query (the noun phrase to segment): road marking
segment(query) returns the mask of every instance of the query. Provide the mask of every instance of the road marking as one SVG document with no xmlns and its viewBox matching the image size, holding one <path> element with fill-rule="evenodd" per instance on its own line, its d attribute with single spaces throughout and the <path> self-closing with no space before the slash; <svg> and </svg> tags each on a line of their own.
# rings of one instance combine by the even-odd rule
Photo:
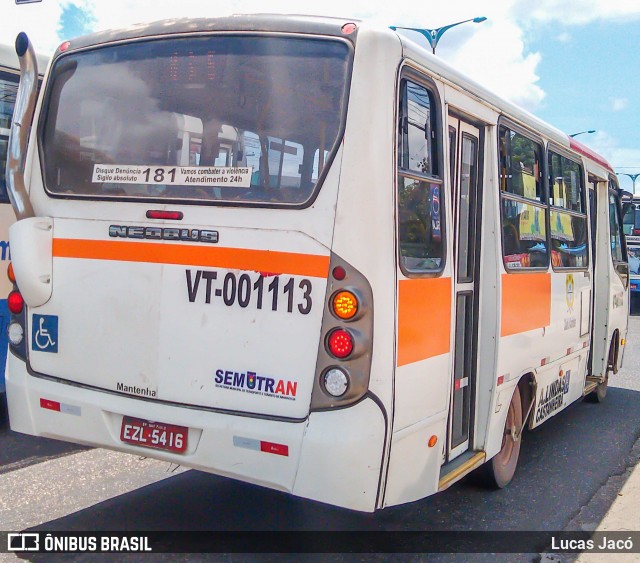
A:
<svg viewBox="0 0 640 563">
<path fill-rule="evenodd" d="M 164 462 L 102 449 L 93 449 L 38 463 L 0 475 L 0 520 L 3 530 L 18 531 L 45 523 L 89 507 L 106 500 L 186 471 L 186 469 Z"/>
</svg>

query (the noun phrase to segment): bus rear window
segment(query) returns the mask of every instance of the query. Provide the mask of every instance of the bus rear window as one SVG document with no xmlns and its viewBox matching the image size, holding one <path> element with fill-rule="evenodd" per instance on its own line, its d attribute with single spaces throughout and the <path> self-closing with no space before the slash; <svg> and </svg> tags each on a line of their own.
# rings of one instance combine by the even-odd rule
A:
<svg viewBox="0 0 640 563">
<path fill-rule="evenodd" d="M 338 41 L 300 38 L 229 36 L 165 39 L 105 47 L 61 57 L 54 66 L 48 97 L 48 111 L 41 135 L 46 188 L 51 194 L 97 198 L 137 199 L 299 205 L 309 201 L 337 147 L 346 111 L 348 73 L 351 55 L 348 45 Z"/>
</svg>

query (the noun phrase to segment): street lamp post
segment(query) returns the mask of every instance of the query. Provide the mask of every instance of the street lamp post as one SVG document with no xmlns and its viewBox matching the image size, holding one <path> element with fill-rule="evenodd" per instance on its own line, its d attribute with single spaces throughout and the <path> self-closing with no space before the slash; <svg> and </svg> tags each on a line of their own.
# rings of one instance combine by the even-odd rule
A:
<svg viewBox="0 0 640 563">
<path fill-rule="evenodd" d="M 640 173 L 635 174 L 623 173 L 616 172 L 617 175 L 624 175 L 629 177 L 632 181 L 632 192 L 635 197 L 635 188 L 636 180 L 639 176 L 640 178 Z"/>
<path fill-rule="evenodd" d="M 433 29 L 421 28 L 414 28 L 395 26 L 390 26 L 391 30 L 403 29 L 417 32 L 424 36 L 429 41 L 433 54 L 435 54 L 437 44 L 444 33 L 453 27 L 469 22 L 480 23 L 486 20 L 486 17 L 476 17 L 476 18 L 465 20 L 441 27 Z"/>
<path fill-rule="evenodd" d="M 568 135 L 571 137 L 575 137 L 582 134 L 589 134 L 594 133 L 597 131 L 595 130 L 585 130 L 587 131 L 583 131 L 576 133 Z"/>
</svg>

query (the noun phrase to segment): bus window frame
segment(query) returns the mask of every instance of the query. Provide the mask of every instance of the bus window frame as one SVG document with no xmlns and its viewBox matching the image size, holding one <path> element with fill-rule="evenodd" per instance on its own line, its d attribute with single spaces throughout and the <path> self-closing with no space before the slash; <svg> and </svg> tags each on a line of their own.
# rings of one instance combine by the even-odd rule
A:
<svg viewBox="0 0 640 563">
<path fill-rule="evenodd" d="M 508 274 L 520 274 L 548 272 L 552 262 L 551 257 L 550 234 L 550 215 L 549 196 L 545 179 L 547 175 L 547 150 L 544 138 L 536 132 L 522 126 L 501 114 L 496 125 L 496 150 L 498 170 L 498 202 L 500 221 L 501 256 L 504 269 Z M 543 266 L 515 268 L 507 268 L 504 241 L 504 227 L 503 204 L 504 199 L 534 206 L 543 209 L 545 214 L 545 237 L 547 264 Z M 500 130 L 502 126 L 525 137 L 538 145 L 541 150 L 540 154 L 541 194 L 544 199 L 543 202 L 526 198 L 501 189 L 500 180 Z"/>
<path fill-rule="evenodd" d="M 404 59 L 400 64 L 397 76 L 394 116 L 394 139 L 393 154 L 394 186 L 393 201 L 394 199 L 396 261 L 401 272 L 407 278 L 413 279 L 442 277 L 447 264 L 448 249 L 446 199 L 444 171 L 445 161 L 444 155 L 443 134 L 444 121 L 442 113 L 444 106 L 435 81 L 420 67 L 408 59 Z M 440 189 L 440 194 L 442 254 L 440 267 L 427 270 L 412 270 L 405 267 L 403 263 L 400 246 L 399 182 L 401 176 L 407 178 L 439 185 Z M 430 94 L 434 107 L 431 113 L 433 117 L 432 129 L 435 133 L 432 140 L 437 143 L 435 150 L 431 149 L 436 154 L 433 161 L 438 175 L 425 174 L 408 169 L 401 168 L 399 163 L 400 129 L 400 107 L 403 93 L 402 89 L 405 81 L 412 81 L 418 85 L 424 87 Z M 447 128 L 447 143 L 449 140 L 449 133 Z"/>
<path fill-rule="evenodd" d="M 587 239 L 587 264 L 581 267 L 559 266 L 554 266 L 552 258 L 550 261 L 553 272 L 570 272 L 575 271 L 580 272 L 588 271 L 592 262 L 591 252 L 589 243 L 590 231 L 588 209 L 588 202 L 586 198 L 586 190 L 587 178 L 584 164 L 579 156 L 572 153 L 552 142 L 549 142 L 546 147 L 545 154 L 545 180 L 547 191 L 547 201 L 549 209 L 549 240 L 551 236 L 550 220 L 552 211 L 561 212 L 573 216 L 583 218 L 587 224 L 587 229 L 586 233 Z M 581 201 L 584 212 L 576 212 L 566 208 L 553 205 L 551 205 L 551 189 L 548 165 L 550 152 L 572 161 L 580 166 L 581 171 L 580 180 L 581 184 L 580 189 L 580 193 Z M 548 249 L 552 250 L 551 245 Z"/>
<path fill-rule="evenodd" d="M 630 277 L 626 237 L 623 230 L 622 217 L 622 207 L 621 203 L 622 197 L 617 181 L 614 176 L 610 176 L 608 180 L 608 209 L 610 204 L 610 198 L 613 194 L 616 210 L 616 215 L 618 223 L 618 235 L 620 238 L 620 246 L 622 253 L 622 260 L 616 260 L 611 249 L 611 232 L 609 232 L 609 247 L 611 258 L 611 262 L 616 273 L 624 287 L 628 290 L 630 283 Z M 623 278 L 619 270 L 619 265 L 626 265 L 626 279 Z M 610 216 L 608 212 L 609 222 L 609 229 L 611 229 Z"/>
<path fill-rule="evenodd" d="M 136 204 L 162 204 L 211 207 L 224 207 L 258 209 L 301 210 L 313 206 L 316 201 L 343 142 L 349 110 L 355 53 L 355 45 L 353 41 L 337 35 L 323 34 L 308 34 L 300 32 L 229 31 L 212 31 L 206 32 L 198 31 L 184 33 L 135 37 L 91 45 L 56 53 L 51 59 L 42 102 L 42 110 L 38 116 L 37 131 L 37 142 L 40 171 L 45 192 L 49 198 L 76 201 L 103 201 Z M 66 57 L 85 52 L 137 43 L 180 39 L 205 38 L 207 37 L 259 37 L 340 42 L 347 47 L 348 52 L 344 88 L 344 102 L 337 135 L 324 166 L 308 199 L 301 203 L 287 203 L 226 201 L 143 197 L 137 198 L 103 195 L 72 194 L 51 192 L 47 186 L 44 159 L 44 132 L 49 116 L 55 66 Z"/>
</svg>

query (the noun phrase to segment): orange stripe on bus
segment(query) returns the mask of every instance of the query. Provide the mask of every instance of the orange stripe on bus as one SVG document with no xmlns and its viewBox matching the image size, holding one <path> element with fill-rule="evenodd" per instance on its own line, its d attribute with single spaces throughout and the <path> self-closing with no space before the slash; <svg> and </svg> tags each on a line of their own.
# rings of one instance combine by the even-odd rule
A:
<svg viewBox="0 0 640 563">
<path fill-rule="evenodd" d="M 451 278 L 428 278 L 422 279 L 400 280 L 399 285 L 398 316 L 398 367 L 450 352 L 451 302 Z"/>
<path fill-rule="evenodd" d="M 551 309 L 551 275 L 547 273 L 533 273 L 529 274 L 502 274 L 501 336 L 507 336 L 545 327 L 550 325 Z"/>
<path fill-rule="evenodd" d="M 323 278 L 327 278 L 330 262 L 329 256 L 315 255 L 262 250 L 199 246 L 183 244 L 169 244 L 145 242 L 88 240 L 54 238 L 53 243 L 53 256 L 57 258 L 67 258 L 181 265 L 201 266 L 264 272 Z"/>
</svg>

